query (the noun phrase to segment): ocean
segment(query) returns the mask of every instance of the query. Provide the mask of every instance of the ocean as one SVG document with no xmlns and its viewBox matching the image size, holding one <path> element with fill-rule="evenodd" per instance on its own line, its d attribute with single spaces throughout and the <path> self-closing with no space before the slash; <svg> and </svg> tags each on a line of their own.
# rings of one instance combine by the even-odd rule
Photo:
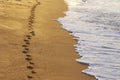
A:
<svg viewBox="0 0 120 80">
<path fill-rule="evenodd" d="M 89 65 L 88 69 L 81 71 L 84 73 L 94 76 L 98 80 L 120 80 L 120 0 L 65 0 L 65 1 L 68 5 L 69 11 L 66 12 L 66 16 L 62 18 L 59 18 L 58 21 L 63 25 L 62 27 L 71 33 L 69 34 L 74 36 L 74 38 L 79 42 L 75 45 L 76 52 L 82 56 L 80 59 L 76 59 L 77 62 L 84 63 Z"/>
</svg>

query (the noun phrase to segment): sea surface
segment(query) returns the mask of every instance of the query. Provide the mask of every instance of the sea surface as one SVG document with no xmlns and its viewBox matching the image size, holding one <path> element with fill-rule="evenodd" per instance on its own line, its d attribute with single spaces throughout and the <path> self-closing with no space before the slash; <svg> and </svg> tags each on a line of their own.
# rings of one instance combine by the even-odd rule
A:
<svg viewBox="0 0 120 80">
<path fill-rule="evenodd" d="M 65 1 L 68 5 L 69 9 L 70 10 L 66 12 L 66 16 L 63 18 L 59 18 L 58 21 L 63 25 L 62 27 L 68 31 L 70 32 L 70 34 L 74 36 L 74 39 L 78 40 L 78 43 L 75 45 L 76 51 L 77 52 L 83 57 L 79 59 L 76 59 L 76 61 L 82 63 L 89 64 L 89 68 L 85 70 L 83 70 L 83 72 L 90 75 L 95 76 L 97 80 L 120 80 L 120 0 L 78 0 L 65 0 Z"/>
</svg>

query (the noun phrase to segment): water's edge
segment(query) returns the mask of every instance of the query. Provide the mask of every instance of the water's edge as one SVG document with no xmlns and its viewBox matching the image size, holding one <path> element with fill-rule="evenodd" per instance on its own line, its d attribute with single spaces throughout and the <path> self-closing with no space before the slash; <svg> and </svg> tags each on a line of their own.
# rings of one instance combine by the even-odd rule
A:
<svg viewBox="0 0 120 80">
<path fill-rule="evenodd" d="M 71 35 L 75 37 L 73 39 L 77 40 L 77 44 L 75 46 L 74 44 L 75 50 L 80 56 L 80 58 L 75 60 L 77 61 L 77 62 L 88 65 L 88 69 L 81 71 L 84 73 L 88 75 L 93 76 L 97 79 L 100 80 L 118 80 L 120 79 L 119 74 L 120 76 L 120 64 L 119 60 L 120 54 L 120 21 L 120 11 L 119 9 L 120 1 L 116 0 L 113 1 L 109 0 L 103 1 L 105 0 L 100 0 L 92 1 L 94 0 L 89 0 L 86 2 L 82 2 L 82 0 L 65 0 L 65 1 L 68 6 L 68 10 L 69 11 L 65 12 L 66 16 L 57 20 L 62 26 L 63 29 L 67 30 L 70 34 Z"/>
</svg>

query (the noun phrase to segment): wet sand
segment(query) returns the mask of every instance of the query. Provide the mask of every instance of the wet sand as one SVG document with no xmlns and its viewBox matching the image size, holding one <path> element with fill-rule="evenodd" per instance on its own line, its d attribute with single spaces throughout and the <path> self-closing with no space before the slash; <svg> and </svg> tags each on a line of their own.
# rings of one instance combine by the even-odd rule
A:
<svg viewBox="0 0 120 80">
<path fill-rule="evenodd" d="M 82 73 L 82 70 L 87 68 L 87 66 L 76 62 L 75 59 L 79 58 L 79 57 L 75 51 L 73 45 L 77 43 L 76 42 L 73 38 L 73 37 L 69 35 L 69 33 L 61 28 L 61 25 L 54 19 L 65 16 L 64 11 L 66 11 L 67 7 L 63 1 L 64 0 L 40 0 L 40 3 L 36 2 L 38 0 L 24 0 L 26 1 L 18 0 L 11 0 L 7 1 L 3 0 L 0 0 L 0 56 L 0 79 L 3 80 L 96 80 L 92 77 Z"/>
</svg>

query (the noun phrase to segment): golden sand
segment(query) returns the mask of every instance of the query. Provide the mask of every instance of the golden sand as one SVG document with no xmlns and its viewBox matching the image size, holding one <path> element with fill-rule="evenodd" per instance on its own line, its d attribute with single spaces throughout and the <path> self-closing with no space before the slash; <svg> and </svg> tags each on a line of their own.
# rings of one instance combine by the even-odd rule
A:
<svg viewBox="0 0 120 80">
<path fill-rule="evenodd" d="M 0 80 L 30 80 L 28 79 L 35 80 L 96 80 L 92 77 L 82 73 L 82 70 L 87 68 L 87 66 L 76 62 L 75 59 L 79 58 L 79 57 L 75 51 L 73 45 L 77 43 L 76 42 L 73 38 L 74 37 L 70 36 L 68 32 L 62 29 L 60 24 L 56 21 L 54 20 L 65 15 L 63 12 L 67 10 L 67 7 L 63 1 L 63 0 L 38 0 L 38 2 L 40 1 L 40 5 L 36 2 L 37 0 L 7 0 L 0 0 Z M 29 50 L 26 53 L 25 50 Z"/>
</svg>

